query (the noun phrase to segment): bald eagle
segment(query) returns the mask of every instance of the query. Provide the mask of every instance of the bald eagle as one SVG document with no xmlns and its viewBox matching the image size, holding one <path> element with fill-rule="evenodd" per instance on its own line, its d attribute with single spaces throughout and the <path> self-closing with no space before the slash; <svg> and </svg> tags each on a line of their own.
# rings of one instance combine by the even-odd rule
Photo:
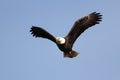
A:
<svg viewBox="0 0 120 80">
<path fill-rule="evenodd" d="M 48 39 L 54 42 L 58 47 L 64 54 L 64 57 L 72 58 L 77 56 L 78 54 L 79 53 L 73 50 L 72 49 L 73 45 L 76 40 L 81 34 L 82 33 L 87 29 L 90 27 L 95 26 L 93 25 L 99 24 L 100 20 L 101 22 L 102 16 L 100 13 L 93 12 L 89 14 L 88 15 L 81 18 L 76 21 L 68 34 L 64 37 L 55 37 L 49 33 L 49 32 L 44 29 L 40 27 L 32 26 L 30 31 L 32 35 L 36 37 L 40 37 Z"/>
</svg>

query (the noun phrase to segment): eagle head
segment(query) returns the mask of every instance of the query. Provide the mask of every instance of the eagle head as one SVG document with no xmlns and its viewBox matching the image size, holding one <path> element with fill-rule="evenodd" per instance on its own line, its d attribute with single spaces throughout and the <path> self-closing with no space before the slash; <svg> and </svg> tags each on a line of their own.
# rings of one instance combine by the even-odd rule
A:
<svg viewBox="0 0 120 80">
<path fill-rule="evenodd" d="M 57 37 L 55 38 L 58 45 L 59 44 L 64 44 L 65 43 L 65 39 L 61 37 Z"/>
</svg>

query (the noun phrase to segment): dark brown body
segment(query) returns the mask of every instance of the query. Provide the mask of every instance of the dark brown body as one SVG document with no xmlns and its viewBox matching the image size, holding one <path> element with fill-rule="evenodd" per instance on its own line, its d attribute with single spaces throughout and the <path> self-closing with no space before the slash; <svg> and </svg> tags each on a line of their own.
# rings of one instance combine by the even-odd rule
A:
<svg viewBox="0 0 120 80">
<path fill-rule="evenodd" d="M 70 45 L 69 40 L 66 40 L 69 38 L 65 38 L 65 44 L 58 44 L 56 43 L 59 49 L 64 53 L 64 57 L 67 57 L 72 58 L 78 55 L 78 53 L 72 50 L 72 46 Z"/>
</svg>

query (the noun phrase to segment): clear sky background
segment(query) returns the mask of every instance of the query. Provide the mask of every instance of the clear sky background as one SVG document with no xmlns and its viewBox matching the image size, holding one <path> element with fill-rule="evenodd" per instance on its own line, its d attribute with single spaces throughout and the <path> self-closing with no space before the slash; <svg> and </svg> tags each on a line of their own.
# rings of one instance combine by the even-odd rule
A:
<svg viewBox="0 0 120 80">
<path fill-rule="evenodd" d="M 119 21 L 120 15 L 120 0 L 0 0 L 0 80 L 120 80 L 120 23 L 120 19 Z M 81 35 L 77 40 L 74 45 L 73 49 L 81 53 L 76 57 L 71 59 L 67 58 L 64 58 L 62 53 L 53 42 L 45 39 L 32 37 L 29 31 L 32 25 L 37 26 L 41 26 L 55 36 L 60 36 L 64 37 L 69 31 L 74 23 L 77 19 L 87 15 L 93 11 L 100 12 L 103 16 L 103 21 L 98 25 L 93 26 L 95 27 L 90 28 Z"/>
</svg>

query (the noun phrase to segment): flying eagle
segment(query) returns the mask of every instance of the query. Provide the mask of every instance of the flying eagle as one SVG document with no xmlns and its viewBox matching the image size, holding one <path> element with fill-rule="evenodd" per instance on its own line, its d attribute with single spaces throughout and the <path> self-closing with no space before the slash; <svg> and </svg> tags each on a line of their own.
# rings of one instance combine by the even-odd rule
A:
<svg viewBox="0 0 120 80">
<path fill-rule="evenodd" d="M 40 37 L 48 39 L 54 42 L 55 44 L 56 42 L 56 44 L 60 50 L 64 53 L 64 57 L 72 58 L 77 56 L 78 54 L 79 53 L 73 50 L 72 49 L 73 45 L 76 40 L 81 34 L 82 33 L 87 29 L 90 27 L 95 26 L 93 25 L 99 24 L 100 20 L 101 22 L 102 16 L 100 13 L 92 12 L 94 13 L 91 13 L 88 15 L 81 18 L 76 21 L 68 34 L 64 37 L 55 37 L 48 32 L 42 28 L 40 27 L 32 26 L 30 31 L 32 35 L 36 37 Z"/>
</svg>

